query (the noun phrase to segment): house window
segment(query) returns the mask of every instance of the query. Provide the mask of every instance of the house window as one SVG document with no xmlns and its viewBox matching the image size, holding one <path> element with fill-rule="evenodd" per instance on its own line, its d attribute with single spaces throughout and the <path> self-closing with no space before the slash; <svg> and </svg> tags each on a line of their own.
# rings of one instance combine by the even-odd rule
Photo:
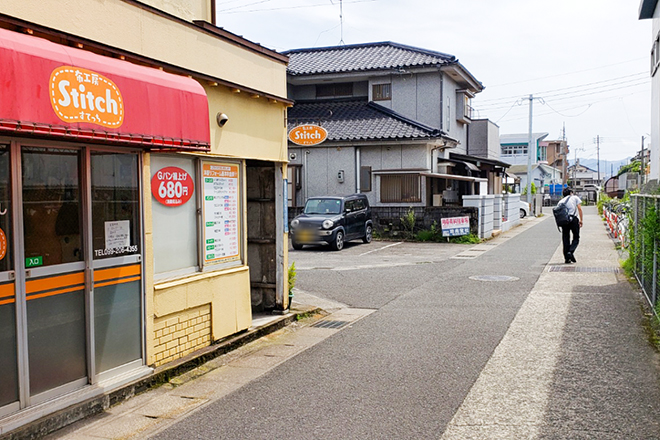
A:
<svg viewBox="0 0 660 440">
<path fill-rule="evenodd" d="M 331 97 L 344 97 L 353 95 L 353 83 L 334 83 L 332 84 L 325 84 L 316 86 L 316 98 Z"/>
<path fill-rule="evenodd" d="M 391 83 L 385 84 L 374 84 L 372 93 L 373 101 L 391 100 Z"/>
<path fill-rule="evenodd" d="M 360 166 L 360 192 L 367 192 L 371 191 L 371 180 L 372 166 Z"/>
<path fill-rule="evenodd" d="M 380 179 L 380 199 L 382 203 L 410 203 L 421 202 L 421 183 L 419 174 L 396 174 L 394 175 L 382 175 Z"/>
<path fill-rule="evenodd" d="M 527 155 L 527 144 L 508 144 L 501 146 L 501 155 Z"/>
<path fill-rule="evenodd" d="M 660 63 L 660 35 L 654 41 L 651 52 L 651 75 L 654 75 Z"/>
<path fill-rule="evenodd" d="M 471 98 L 466 94 L 464 94 L 463 99 L 463 114 L 464 118 L 471 119 L 472 119 L 473 107 L 472 109 L 471 102 Z"/>
</svg>

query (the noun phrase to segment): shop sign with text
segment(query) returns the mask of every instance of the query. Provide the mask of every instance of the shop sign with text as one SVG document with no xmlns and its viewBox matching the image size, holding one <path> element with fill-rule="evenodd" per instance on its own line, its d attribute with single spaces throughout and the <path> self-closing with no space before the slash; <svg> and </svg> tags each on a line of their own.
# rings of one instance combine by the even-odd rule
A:
<svg viewBox="0 0 660 440">
<path fill-rule="evenodd" d="M 189 173 L 182 169 L 177 167 L 167 167 L 159 170 L 154 174 L 151 180 L 151 188 L 153 197 L 161 204 L 172 207 L 183 205 L 192 197 L 194 189 L 194 183 L 192 178 Z"/>
<path fill-rule="evenodd" d="M 49 92 L 52 107 L 56 114 L 62 121 L 70 123 L 77 122 L 85 122 L 111 128 L 117 128 L 122 125 L 124 117 L 124 102 L 120 91 L 113 81 L 98 73 L 82 68 L 70 66 L 62 66 L 52 71 L 49 86 Z"/>
<path fill-rule="evenodd" d="M 328 134 L 326 129 L 317 125 L 301 125 L 292 129 L 289 133 L 289 140 L 297 145 L 308 146 L 321 144 L 323 142 L 327 139 Z"/>
</svg>

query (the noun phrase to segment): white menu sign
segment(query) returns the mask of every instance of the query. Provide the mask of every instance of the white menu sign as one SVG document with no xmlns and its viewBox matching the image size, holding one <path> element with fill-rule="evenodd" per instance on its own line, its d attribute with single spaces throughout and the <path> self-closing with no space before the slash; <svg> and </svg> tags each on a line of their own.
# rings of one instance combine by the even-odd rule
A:
<svg viewBox="0 0 660 440">
<path fill-rule="evenodd" d="M 239 209 L 240 204 L 239 193 L 239 165 L 213 162 L 202 162 L 202 183 L 204 234 L 204 264 L 212 264 L 240 260 L 239 247 L 240 236 L 239 231 L 239 222 L 240 218 Z"/>
</svg>

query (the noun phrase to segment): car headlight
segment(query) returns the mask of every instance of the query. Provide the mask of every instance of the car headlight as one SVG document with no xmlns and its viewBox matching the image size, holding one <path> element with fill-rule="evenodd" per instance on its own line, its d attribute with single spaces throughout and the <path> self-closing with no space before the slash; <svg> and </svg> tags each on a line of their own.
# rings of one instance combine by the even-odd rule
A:
<svg viewBox="0 0 660 440">
<path fill-rule="evenodd" d="M 293 219 L 291 222 L 291 227 L 294 228 L 298 226 L 299 224 L 299 220 L 297 219 Z"/>
<path fill-rule="evenodd" d="M 324 229 L 329 229 L 333 227 L 334 226 L 334 222 L 332 220 L 328 219 L 325 219 L 322 225 Z"/>
</svg>

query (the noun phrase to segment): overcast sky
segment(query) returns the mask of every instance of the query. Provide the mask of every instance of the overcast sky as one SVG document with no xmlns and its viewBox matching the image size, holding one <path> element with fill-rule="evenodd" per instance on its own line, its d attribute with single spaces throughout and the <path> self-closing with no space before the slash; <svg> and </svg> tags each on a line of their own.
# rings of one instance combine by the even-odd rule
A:
<svg viewBox="0 0 660 440">
<path fill-rule="evenodd" d="M 596 137 L 600 136 L 600 159 L 617 160 L 632 156 L 641 148 L 641 138 L 650 132 L 650 76 L 651 20 L 638 20 L 638 0 L 343 0 L 343 32 L 342 31 L 339 0 L 217 0 L 218 26 L 277 51 L 300 48 L 389 41 L 447 53 L 455 56 L 486 88 L 473 101 L 478 117 L 490 119 L 499 125 L 501 134 L 528 133 L 529 95 L 534 94 L 533 113 L 533 132 L 549 132 L 548 139 L 561 139 L 563 125 L 571 149 L 570 158 L 597 158 Z"/>
</svg>

